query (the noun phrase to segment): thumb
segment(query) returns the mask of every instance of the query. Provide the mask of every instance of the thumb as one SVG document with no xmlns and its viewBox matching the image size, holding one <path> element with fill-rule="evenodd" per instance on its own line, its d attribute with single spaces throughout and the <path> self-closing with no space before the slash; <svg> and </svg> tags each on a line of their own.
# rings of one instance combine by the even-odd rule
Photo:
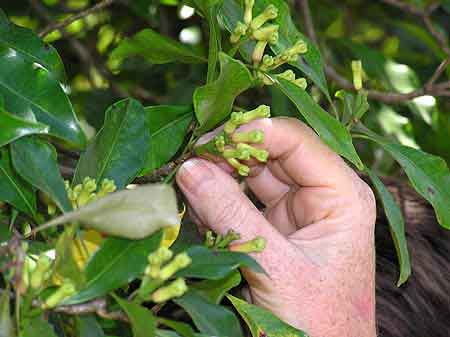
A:
<svg viewBox="0 0 450 337">
<path fill-rule="evenodd" d="M 273 263 L 274 255 L 283 254 L 288 244 L 287 240 L 271 225 L 241 190 L 238 184 L 234 179 L 215 164 L 203 159 L 195 158 L 184 163 L 177 174 L 177 182 L 195 213 L 203 224 L 220 234 L 225 234 L 231 229 L 240 234 L 242 241 L 252 240 L 259 235 L 267 240 L 266 250 L 254 256 L 264 268 Z M 265 261 L 270 257 L 271 262 Z"/>
</svg>

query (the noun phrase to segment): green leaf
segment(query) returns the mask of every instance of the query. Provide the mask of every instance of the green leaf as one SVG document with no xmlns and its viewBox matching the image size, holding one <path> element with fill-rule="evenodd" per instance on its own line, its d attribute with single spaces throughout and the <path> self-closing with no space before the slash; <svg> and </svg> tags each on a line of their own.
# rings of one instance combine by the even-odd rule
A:
<svg viewBox="0 0 450 337">
<path fill-rule="evenodd" d="M 78 315 L 76 318 L 77 323 L 78 335 L 80 337 L 105 337 L 105 335 L 102 328 L 94 315 Z"/>
<path fill-rule="evenodd" d="M 445 161 L 441 158 L 410 147 L 391 142 L 381 137 L 369 130 L 363 130 L 362 132 L 367 135 L 367 138 L 377 143 L 393 156 L 394 158 L 402 167 L 416 191 L 432 204 L 436 214 L 437 219 L 441 226 L 450 230 L 450 172 Z"/>
<path fill-rule="evenodd" d="M 64 66 L 61 59 L 56 50 L 50 45 L 44 43 L 34 32 L 29 29 L 18 26 L 9 21 L 4 12 L 0 8 L 0 46 L 12 48 L 19 53 L 27 60 L 31 62 L 36 62 L 53 74 L 56 79 L 61 82 L 65 82 L 65 73 Z"/>
<path fill-rule="evenodd" d="M 116 103 L 109 108 L 106 112 L 104 125 L 86 151 L 81 157 L 78 163 L 75 174 L 74 183 L 80 183 L 86 177 L 90 177 L 95 178 L 99 182 L 105 178 L 112 179 L 118 188 L 122 189 L 135 178 L 144 166 L 150 143 L 150 134 L 144 109 L 142 105 L 137 101 L 133 99 L 126 99 Z"/>
<path fill-rule="evenodd" d="M 74 304 L 84 302 L 92 299 L 96 297 L 103 296 L 116 289 L 127 284 L 142 275 L 148 263 L 147 256 L 159 247 L 162 239 L 162 230 L 145 239 L 141 240 L 133 240 L 121 239 L 112 237 L 105 240 L 100 247 L 89 260 L 85 268 L 86 282 L 83 288 L 75 295 L 64 302 L 64 304 Z"/>
<path fill-rule="evenodd" d="M 54 219 L 43 225 L 37 229 L 41 230 L 61 224 L 75 222 L 87 227 L 92 228 L 105 234 L 131 239 L 142 239 L 164 227 L 175 226 L 179 224 L 177 201 L 175 192 L 172 186 L 165 184 L 148 184 L 129 190 L 125 190 L 107 195 L 84 206 Z"/>
<path fill-rule="evenodd" d="M 13 169 L 9 151 L 5 149 L 0 151 L 0 201 L 6 202 L 12 205 L 19 210 L 33 216 L 36 214 L 36 199 L 35 194 L 30 185 L 24 181 L 22 179 Z"/>
<path fill-rule="evenodd" d="M 213 251 L 203 246 L 193 246 L 186 251 L 193 261 L 188 267 L 180 271 L 176 276 L 183 277 L 189 277 L 202 278 L 212 280 L 217 280 L 225 277 L 235 270 L 242 267 L 249 268 L 254 271 L 264 273 L 262 268 L 253 258 L 246 254 L 242 253 L 227 251 Z"/>
<path fill-rule="evenodd" d="M 217 19 L 218 11 L 218 5 L 210 5 L 205 7 L 205 15 L 209 25 L 209 48 L 208 61 L 207 84 L 213 82 L 216 78 L 217 70 L 217 66 L 219 62 L 219 53 L 221 50 L 221 32 L 219 24 Z M 213 1 L 202 1 L 205 2 L 210 3 Z"/>
<path fill-rule="evenodd" d="M 183 296 L 174 300 L 174 302 L 183 308 L 191 317 L 194 323 L 200 332 L 214 336 L 229 337 L 236 337 L 243 336 L 239 321 L 233 312 L 224 307 L 209 302 L 193 290 L 190 290 Z"/>
<path fill-rule="evenodd" d="M 307 334 L 285 323 L 270 312 L 257 306 L 250 304 L 231 295 L 226 295 L 243 318 L 249 327 L 253 337 L 269 336 L 286 337 L 307 337 Z"/>
<path fill-rule="evenodd" d="M 126 313 L 130 321 L 133 333 L 133 337 L 151 337 L 155 336 L 156 320 L 152 313 L 146 308 L 138 304 L 130 302 L 113 295 L 114 298 Z"/>
<path fill-rule="evenodd" d="M 206 60 L 202 53 L 184 44 L 159 34 L 151 29 L 147 28 L 139 32 L 132 37 L 124 39 L 111 53 L 109 57 L 109 61 L 114 68 L 120 65 L 123 61 L 125 59 L 131 56 L 141 56 L 147 61 L 153 64 L 162 64 L 174 62 L 189 63 L 204 63 Z"/>
<path fill-rule="evenodd" d="M 330 148 L 350 161 L 359 169 L 363 169 L 364 166 L 359 157 L 353 145 L 351 136 L 345 127 L 338 121 L 318 105 L 305 90 L 303 90 L 294 84 L 282 78 L 278 78 L 276 84 L 277 87 L 291 100 L 308 123 L 318 134 L 321 138 Z"/>
<path fill-rule="evenodd" d="M 31 122 L 13 115 L 7 112 L 0 107 L 0 123 L 1 127 L 0 140 L 0 147 L 1 147 L 21 137 L 33 134 L 43 134 L 48 133 L 49 127 L 41 123 Z"/>
<path fill-rule="evenodd" d="M 341 119 L 343 124 L 346 125 L 352 120 L 360 120 L 369 108 L 369 104 L 367 100 L 367 92 L 362 91 L 358 91 L 356 95 L 348 92 L 344 90 L 340 90 L 335 93 L 335 97 L 336 97 L 342 101 L 342 106 L 341 113 L 342 117 Z"/>
<path fill-rule="evenodd" d="M 9 286 L 0 293 L 0 337 L 14 337 L 15 335 L 14 328 L 14 324 L 11 316 L 10 307 L 10 298 L 9 293 L 10 295 Z"/>
<path fill-rule="evenodd" d="M 190 325 L 186 323 L 158 317 L 158 324 L 161 325 L 161 324 L 166 326 L 174 330 L 182 336 L 185 337 L 195 337 L 196 335 L 195 331 L 194 330 Z"/>
<path fill-rule="evenodd" d="M 72 281 L 76 288 L 80 288 L 84 284 L 85 278 L 77 263 L 73 248 L 74 241 L 76 233 L 75 234 L 76 229 L 74 225 L 67 227 L 59 237 L 56 243 L 55 248 L 55 261 L 53 269 L 53 274 L 57 276 L 60 279 L 68 279 Z"/>
<path fill-rule="evenodd" d="M 220 74 L 217 80 L 211 83 L 196 89 L 193 97 L 195 114 L 201 126 L 196 131 L 197 135 L 208 131 L 213 128 L 230 114 L 235 98 L 251 86 L 253 81 L 252 76 L 246 66 L 241 62 L 231 57 L 224 53 L 219 53 L 220 67 Z"/>
<path fill-rule="evenodd" d="M 45 320 L 38 316 L 31 319 L 26 319 L 23 325 L 23 329 L 20 334 L 20 337 L 57 337 L 52 326 Z"/>
<path fill-rule="evenodd" d="M 387 218 L 389 222 L 389 227 L 396 250 L 400 266 L 400 273 L 397 286 L 400 286 L 407 281 L 411 273 L 411 267 L 409 254 L 407 245 L 404 220 L 402 213 L 393 196 L 374 172 L 367 168 L 365 169 L 371 179 L 378 194 L 381 199 Z"/>
<path fill-rule="evenodd" d="M 206 280 L 196 283 L 190 285 L 189 287 L 196 290 L 197 292 L 211 302 L 216 304 L 220 303 L 227 292 L 231 289 L 239 285 L 242 279 L 240 272 L 237 269 L 224 278 L 217 280 Z"/>
<path fill-rule="evenodd" d="M 173 157 L 179 149 L 182 144 L 190 124 L 193 118 L 192 106 L 152 106 L 145 108 L 147 123 L 149 127 L 151 136 L 150 147 L 142 173 L 149 172 L 160 167 Z"/>
<path fill-rule="evenodd" d="M 72 106 L 68 98 L 60 84 L 52 74 L 40 66 L 31 62 L 24 58 L 19 53 L 12 49 L 0 46 L 0 94 L 4 97 L 6 110 L 22 118 L 33 122 L 37 121 L 49 126 L 49 134 L 59 138 L 77 147 L 84 147 L 86 139 L 83 132 L 76 117 Z"/>
<path fill-rule="evenodd" d="M 277 43 L 270 46 L 275 54 L 279 54 L 294 44 L 300 39 L 306 42 L 308 47 L 308 52 L 295 62 L 289 63 L 300 70 L 315 83 L 328 99 L 330 99 L 326 79 L 324 73 L 324 64 L 319 50 L 316 45 L 312 43 L 309 39 L 299 32 L 293 23 L 288 4 L 283 0 L 256 0 L 254 8 L 254 18 L 263 11 L 269 4 L 273 4 L 279 9 L 279 13 L 277 19 L 270 21 L 279 26 L 279 38 Z M 237 21 L 243 21 L 243 10 L 239 1 L 232 0 L 225 1 L 220 13 L 226 28 L 230 32 L 234 31 Z M 244 53 L 247 53 L 247 59 L 250 60 L 250 53 L 253 48 L 254 43 L 251 42 L 244 45 Z"/>
<path fill-rule="evenodd" d="M 67 212 L 72 209 L 71 205 L 68 199 L 63 180 L 60 173 L 57 161 L 57 154 L 53 146 L 42 140 L 32 136 L 28 136 L 20 139 L 11 144 L 11 156 L 14 167 L 21 177 L 35 187 L 48 195 L 62 211 Z"/>
</svg>

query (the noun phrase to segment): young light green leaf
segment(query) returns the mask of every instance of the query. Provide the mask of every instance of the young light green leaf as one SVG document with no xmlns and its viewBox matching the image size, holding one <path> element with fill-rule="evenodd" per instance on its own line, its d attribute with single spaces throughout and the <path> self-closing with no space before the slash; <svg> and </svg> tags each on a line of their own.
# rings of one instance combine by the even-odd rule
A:
<svg viewBox="0 0 450 337">
<path fill-rule="evenodd" d="M 330 97 L 324 72 L 324 64 L 319 49 L 311 41 L 298 31 L 293 22 L 288 4 L 283 0 L 256 0 L 254 8 L 254 16 L 258 15 L 270 4 L 275 5 L 278 9 L 278 15 L 276 19 L 272 21 L 275 24 L 279 25 L 279 38 L 277 43 L 270 46 L 275 54 L 279 54 L 294 44 L 300 39 L 306 42 L 308 50 L 303 56 L 290 64 L 300 70 L 315 83 L 329 100 Z M 243 10 L 239 1 L 231 0 L 229 1 L 224 1 L 220 14 L 227 30 L 232 33 L 238 21 L 242 21 L 243 15 Z M 250 42 L 243 45 L 241 50 L 249 61 L 254 42 Z"/>
<path fill-rule="evenodd" d="M 114 290 L 127 284 L 142 275 L 148 263 L 147 256 L 159 247 L 163 236 L 163 232 L 159 231 L 143 240 L 130 240 L 111 237 L 102 242 L 99 248 L 89 260 L 85 268 L 86 282 L 80 292 L 65 301 L 64 304 L 73 304 L 85 302 L 97 297 L 105 295 Z"/>
<path fill-rule="evenodd" d="M 36 199 L 34 191 L 29 184 L 22 180 L 22 178 L 13 170 L 9 151 L 3 148 L 0 152 L 0 201 L 7 202 L 19 210 L 33 216 L 36 214 Z"/>
<path fill-rule="evenodd" d="M 377 143 L 393 156 L 394 158 L 402 167 L 416 191 L 432 204 L 436 214 L 437 219 L 441 226 L 450 230 L 450 172 L 445 161 L 441 158 L 416 149 L 391 142 L 381 137 L 369 130 L 363 128 L 362 132 L 371 140 Z"/>
<path fill-rule="evenodd" d="M 133 333 L 133 337 L 150 337 L 155 336 L 156 320 L 152 313 L 146 308 L 138 304 L 130 302 L 126 300 L 122 299 L 117 296 L 113 295 L 113 296 L 116 301 L 122 308 L 126 313 L 130 321 Z"/>
<path fill-rule="evenodd" d="M 76 147 L 84 147 L 86 140 L 72 106 L 60 83 L 55 79 L 53 75 L 41 66 L 33 63 L 22 57 L 21 54 L 10 48 L 5 48 L 0 45 L 0 95 L 2 95 L 5 101 L 5 109 L 11 113 L 28 120 L 32 122 L 37 121 L 49 126 L 49 134 L 66 141 Z M 19 77 L 22 80 L 11 80 Z"/>
<path fill-rule="evenodd" d="M 91 228 L 106 234 L 131 239 L 141 239 L 146 237 L 164 227 L 175 226 L 179 224 L 177 201 L 173 187 L 166 184 L 150 184 L 141 186 L 131 190 L 125 190 L 111 194 L 90 203 L 85 206 L 56 218 L 38 228 L 39 231 L 56 225 L 72 222 L 79 223 L 87 228 Z"/>
<path fill-rule="evenodd" d="M 17 139 L 21 138 L 21 137 L 33 134 L 43 134 L 48 133 L 49 127 L 41 123 L 35 122 L 31 122 L 27 120 L 23 119 L 11 114 L 6 111 L 0 106 L 0 124 L 2 128 L 0 135 L 0 147 L 10 143 Z"/>
<path fill-rule="evenodd" d="M 145 160 L 150 147 L 150 133 L 145 112 L 143 106 L 137 101 L 133 99 L 124 99 L 111 106 L 106 112 L 104 125 L 86 151 L 81 157 L 78 163 L 75 174 L 74 183 L 81 183 L 85 177 L 95 178 L 99 182 L 105 178 L 112 179 L 118 188 L 122 189 L 135 178 L 144 166 Z"/>
<path fill-rule="evenodd" d="M 239 285 L 242 279 L 240 272 L 237 269 L 225 277 L 221 279 L 217 280 L 206 280 L 196 283 L 191 284 L 190 288 L 195 290 L 201 295 L 211 302 L 217 304 L 219 304 L 227 292 L 233 288 Z"/>
<path fill-rule="evenodd" d="M 213 251 L 203 246 L 192 246 L 186 251 L 193 261 L 189 266 L 177 273 L 177 276 L 182 277 L 187 277 L 202 278 L 212 280 L 217 280 L 225 277 L 235 270 L 242 267 L 249 268 L 256 272 L 265 273 L 262 268 L 253 258 L 246 254 L 242 253 L 227 251 Z"/>
<path fill-rule="evenodd" d="M 247 324 L 253 337 L 269 336 L 290 337 L 308 337 L 306 333 L 295 328 L 282 321 L 270 312 L 257 306 L 250 304 L 231 295 L 227 295 L 227 297 L 232 303 Z"/>
<path fill-rule="evenodd" d="M 209 302 L 193 290 L 190 290 L 183 296 L 174 300 L 174 302 L 183 308 L 191 317 L 195 325 L 201 332 L 212 336 L 231 337 L 241 337 L 243 336 L 239 321 L 233 312 L 224 307 Z"/>
<path fill-rule="evenodd" d="M 14 326 L 12 318 L 11 319 L 9 288 L 8 288 L 0 293 L 0 337 L 14 337 L 15 335 Z"/>
<path fill-rule="evenodd" d="M 403 216 L 399 207 L 395 201 L 393 196 L 374 172 L 367 168 L 365 169 L 373 183 L 381 200 L 387 217 L 392 238 L 395 246 L 400 267 L 400 273 L 397 286 L 400 286 L 407 281 L 411 273 L 411 267 L 405 232 L 405 226 Z"/>
<path fill-rule="evenodd" d="M 193 118 L 193 111 L 191 106 L 153 106 L 144 108 L 151 137 L 150 146 L 142 174 L 149 172 L 160 167 L 175 155 L 182 144 L 189 126 Z"/>
<path fill-rule="evenodd" d="M 32 185 L 47 194 L 56 204 L 62 211 L 67 212 L 72 209 L 71 205 L 68 199 L 63 180 L 60 173 L 58 164 L 56 151 L 53 146 L 45 141 L 33 136 L 27 136 L 19 139 L 11 144 L 11 156 L 14 168 L 18 172 L 20 176 Z"/>
<path fill-rule="evenodd" d="M 119 66 L 123 61 L 125 59 L 131 56 L 141 56 L 147 61 L 153 64 L 162 64 L 174 62 L 189 63 L 202 63 L 206 62 L 206 58 L 199 51 L 179 42 L 164 36 L 148 28 L 139 32 L 131 38 L 124 39 L 111 53 L 109 57 L 110 64 L 115 68 Z"/>
<path fill-rule="evenodd" d="M 330 148 L 350 161 L 359 169 L 363 169 L 364 166 L 359 157 L 353 145 L 351 136 L 345 127 L 338 121 L 319 106 L 306 91 L 301 89 L 294 84 L 282 78 L 277 78 L 276 85 L 295 105 L 305 119 L 318 134 L 321 138 Z"/>
<path fill-rule="evenodd" d="M 0 8 L 0 46 L 8 47 L 13 49 L 20 54 L 27 60 L 33 63 L 34 62 L 39 64 L 53 74 L 58 81 L 63 82 L 65 81 L 65 75 L 64 66 L 61 59 L 56 50 L 50 45 L 44 43 L 39 38 L 32 30 L 18 26 L 9 21 L 4 12 Z"/>
<path fill-rule="evenodd" d="M 213 128 L 228 116 L 231 112 L 234 101 L 237 96 L 249 88 L 252 84 L 253 80 L 252 76 L 246 66 L 241 62 L 231 57 L 224 53 L 219 53 L 220 69 L 220 74 L 216 81 L 196 89 L 194 93 L 194 109 L 200 126 L 196 131 L 197 134 L 201 134 Z"/>
</svg>

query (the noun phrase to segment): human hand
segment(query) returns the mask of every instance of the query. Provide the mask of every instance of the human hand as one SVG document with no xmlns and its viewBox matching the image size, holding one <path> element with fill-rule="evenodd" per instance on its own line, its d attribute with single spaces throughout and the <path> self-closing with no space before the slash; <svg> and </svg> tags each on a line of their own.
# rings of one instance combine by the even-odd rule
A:
<svg viewBox="0 0 450 337">
<path fill-rule="evenodd" d="M 259 119 L 244 126 L 239 130 L 260 129 L 265 132 L 265 142 L 261 146 L 270 152 L 269 162 L 264 166 L 252 166 L 251 175 L 246 180 L 249 187 L 266 207 L 263 215 L 241 190 L 238 184 L 224 168 L 204 159 L 192 159 L 183 165 L 177 174 L 177 182 L 188 200 L 195 216 L 201 224 L 221 234 L 225 234 L 231 229 L 239 233 L 244 242 L 261 235 L 268 241 L 264 252 L 253 255 L 270 276 L 242 270 L 249 284 L 251 300 L 256 304 L 269 310 L 291 325 L 307 332 L 313 337 L 370 337 L 375 336 L 375 305 L 374 228 L 376 213 L 374 197 L 370 189 L 345 163 L 342 159 L 326 146 L 312 130 L 297 120 L 287 118 Z"/>
</svg>

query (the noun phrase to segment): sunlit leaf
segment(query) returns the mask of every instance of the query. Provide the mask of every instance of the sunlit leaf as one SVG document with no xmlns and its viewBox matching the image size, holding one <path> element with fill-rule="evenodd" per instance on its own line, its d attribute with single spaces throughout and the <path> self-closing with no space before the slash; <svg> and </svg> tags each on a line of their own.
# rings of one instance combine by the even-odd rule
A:
<svg viewBox="0 0 450 337">
<path fill-rule="evenodd" d="M 131 239 L 142 239 L 164 227 L 175 226 L 179 224 L 177 204 L 176 196 L 173 188 L 167 184 L 141 185 L 133 190 L 126 190 L 110 194 L 104 197 L 90 203 L 85 206 L 66 214 L 56 218 L 47 223 L 43 227 L 48 227 L 71 222 L 76 222 L 88 228 L 91 228 L 106 234 Z"/>
<path fill-rule="evenodd" d="M 217 280 L 206 280 L 196 283 L 190 285 L 190 289 L 195 289 L 198 293 L 213 303 L 219 304 L 227 292 L 241 283 L 242 278 L 240 273 L 237 269 L 224 278 Z"/>
</svg>

